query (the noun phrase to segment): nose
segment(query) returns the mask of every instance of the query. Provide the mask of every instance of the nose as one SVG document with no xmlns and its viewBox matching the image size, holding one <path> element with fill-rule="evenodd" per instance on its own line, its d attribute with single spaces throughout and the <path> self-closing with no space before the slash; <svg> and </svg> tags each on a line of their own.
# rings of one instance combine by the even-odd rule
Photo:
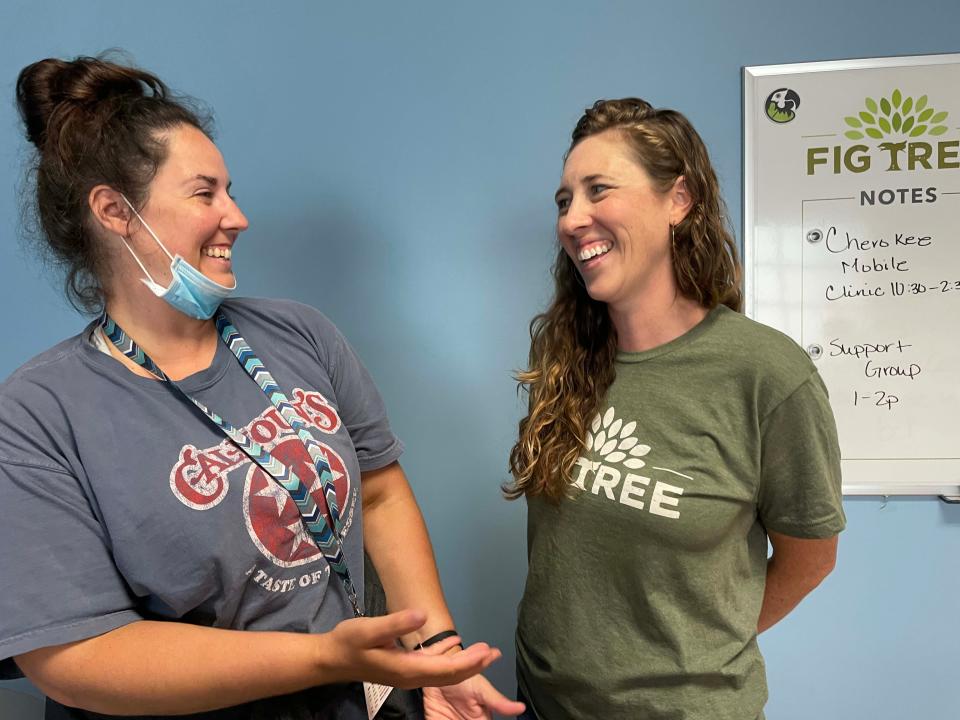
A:
<svg viewBox="0 0 960 720">
<path fill-rule="evenodd" d="M 577 232 L 589 226 L 592 222 L 592 216 L 590 213 L 590 205 L 581 197 L 576 195 L 570 199 L 569 204 L 563 214 L 558 217 L 557 227 L 559 232 L 563 235 L 575 236 Z"/>
<path fill-rule="evenodd" d="M 223 216 L 221 223 L 221 227 L 225 230 L 231 230 L 239 233 L 245 231 L 249 226 L 249 221 L 236 202 L 233 198 L 228 198 L 228 205 Z"/>
</svg>

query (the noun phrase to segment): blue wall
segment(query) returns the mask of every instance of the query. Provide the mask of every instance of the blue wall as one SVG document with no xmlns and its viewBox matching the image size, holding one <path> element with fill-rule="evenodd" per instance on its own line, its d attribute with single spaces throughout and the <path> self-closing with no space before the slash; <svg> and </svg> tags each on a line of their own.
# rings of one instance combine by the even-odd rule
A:
<svg viewBox="0 0 960 720">
<path fill-rule="evenodd" d="M 7 1 L 0 13 L 0 301 L 5 310 L 0 376 L 81 326 L 38 264 L 18 243 L 18 190 L 25 151 L 12 100 L 16 72 L 40 57 L 92 54 L 117 45 L 180 90 L 204 99 L 216 109 L 219 139 L 251 228 L 238 243 L 235 260 L 243 294 L 286 296 L 313 304 L 335 319 L 360 351 L 387 400 L 395 427 L 409 445 L 404 461 L 430 525 L 451 606 L 465 635 L 498 643 L 506 657 L 491 674 L 504 689 L 512 688 L 512 630 L 525 570 L 524 507 L 502 501 L 498 493 L 521 407 L 508 375 L 526 359 L 526 324 L 549 296 L 547 267 L 553 255 L 552 200 L 569 132 L 584 106 L 601 96 L 639 95 L 687 113 L 710 146 L 739 235 L 741 195 L 741 66 L 959 50 L 960 5 L 954 0 L 751 1 L 747 2 L 631 2 L 335 3 L 37 2 Z M 762 637 L 771 684 L 770 720 L 851 718 L 946 720 L 960 715 L 953 691 L 960 635 L 955 619 L 960 589 L 960 509 L 930 499 L 848 500 L 849 528 L 842 537 L 838 570 L 793 616 Z"/>
</svg>

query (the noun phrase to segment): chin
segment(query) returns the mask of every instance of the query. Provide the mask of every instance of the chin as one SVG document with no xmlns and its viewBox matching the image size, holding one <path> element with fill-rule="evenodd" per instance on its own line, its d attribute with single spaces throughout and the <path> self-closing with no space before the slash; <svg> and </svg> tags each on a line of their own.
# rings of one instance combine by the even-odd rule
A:
<svg viewBox="0 0 960 720">
<path fill-rule="evenodd" d="M 598 282 L 596 283 L 587 283 L 585 286 L 587 293 L 593 301 L 608 303 L 610 300 L 613 294 L 609 288 L 604 287 L 603 283 Z"/>
<path fill-rule="evenodd" d="M 236 280 L 235 276 L 232 272 L 228 273 L 221 273 L 212 274 L 204 273 L 210 280 L 227 287 L 234 285 Z"/>
</svg>

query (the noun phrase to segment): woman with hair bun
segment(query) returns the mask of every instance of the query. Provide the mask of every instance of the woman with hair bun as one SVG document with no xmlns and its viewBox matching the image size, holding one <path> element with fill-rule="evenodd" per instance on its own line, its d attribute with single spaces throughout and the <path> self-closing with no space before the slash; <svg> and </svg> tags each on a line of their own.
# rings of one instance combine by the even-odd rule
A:
<svg viewBox="0 0 960 720">
<path fill-rule="evenodd" d="M 517 377 L 529 392 L 529 408 L 509 460 L 514 479 L 507 496 L 527 498 L 529 574 L 519 612 L 517 640 L 519 686 L 531 718 L 642 718 L 646 720 L 754 720 L 762 717 L 768 690 L 756 636 L 780 620 L 834 568 L 838 533 L 844 528 L 837 435 L 825 388 L 808 356 L 790 339 L 741 315 L 740 268 L 714 171 L 699 135 L 682 114 L 631 98 L 596 102 L 577 123 L 556 195 L 559 248 L 554 268 L 555 294 L 547 310 L 532 321 L 529 367 Z"/>
<path fill-rule="evenodd" d="M 49 696 L 47 718 L 184 715 L 204 719 L 367 718 L 362 681 L 411 688 L 424 687 L 426 712 L 430 717 L 473 718 L 523 711 L 477 675 L 500 655 L 482 642 L 463 649 L 444 601 L 426 529 L 398 459 L 402 451 L 373 382 L 343 336 L 319 311 L 293 302 L 229 298 L 236 285 L 231 257 L 248 222 L 232 197 L 227 169 L 202 117 L 150 73 L 102 59 L 80 58 L 73 61 L 46 59 L 24 68 L 17 81 L 17 100 L 28 138 L 36 148 L 36 209 L 49 255 L 64 271 L 67 296 L 76 307 L 96 318 L 83 331 L 23 365 L 0 387 L 0 541 L 13 551 L 0 555 L 0 672 L 9 677 L 20 670 Z M 377 618 L 361 617 L 364 547 L 380 575 L 391 614 Z"/>
</svg>

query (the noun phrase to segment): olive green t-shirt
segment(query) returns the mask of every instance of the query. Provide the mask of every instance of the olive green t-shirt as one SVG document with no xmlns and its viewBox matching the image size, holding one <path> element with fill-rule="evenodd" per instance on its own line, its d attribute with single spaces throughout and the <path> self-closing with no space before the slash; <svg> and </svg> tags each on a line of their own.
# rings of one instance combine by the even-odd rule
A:
<svg viewBox="0 0 960 720">
<path fill-rule="evenodd" d="M 825 387 L 809 357 L 788 337 L 721 306 L 685 335 L 648 352 L 618 354 L 615 380 L 590 428 L 586 450 L 572 470 L 570 497 L 556 506 L 539 497 L 528 499 L 528 578 L 519 611 L 517 645 L 519 685 L 542 719 L 624 718 L 648 720 L 754 720 L 761 716 L 767 695 L 764 665 L 756 639 L 767 561 L 767 529 L 800 538 L 829 538 L 844 529 L 836 430 Z"/>
</svg>

